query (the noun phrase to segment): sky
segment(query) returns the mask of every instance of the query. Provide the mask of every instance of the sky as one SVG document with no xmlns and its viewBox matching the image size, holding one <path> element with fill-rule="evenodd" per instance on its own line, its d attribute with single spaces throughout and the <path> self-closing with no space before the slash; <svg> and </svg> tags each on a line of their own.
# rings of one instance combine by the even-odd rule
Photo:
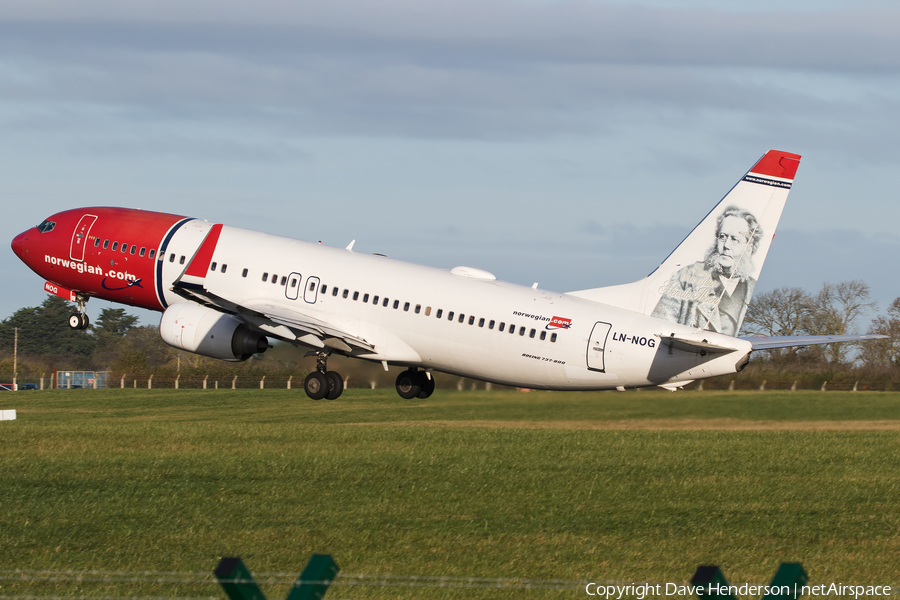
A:
<svg viewBox="0 0 900 600">
<path fill-rule="evenodd" d="M 505 280 L 560 292 L 630 282 L 651 272 L 767 149 L 777 149 L 804 155 L 756 293 L 791 285 L 816 292 L 824 283 L 863 279 L 882 310 L 900 294 L 894 266 L 900 251 L 900 204 L 895 199 L 900 132 L 900 8 L 893 2 L 871 0 L 798 2 L 522 0 L 335 0 L 330 2 L 186 0 L 7 0 L 0 5 L 0 207 L 0 236 L 8 242 L 0 254 L 0 318 L 44 301 L 43 281 L 15 258 L 8 244 L 15 235 L 60 210 L 82 206 L 112 205 L 171 212 L 341 247 L 356 239 L 355 249 L 442 268 L 464 265 L 488 270 Z M 128 309 L 146 324 L 158 323 L 158 314 Z M 92 318 L 111 305 L 95 299 L 87 305 Z"/>
</svg>

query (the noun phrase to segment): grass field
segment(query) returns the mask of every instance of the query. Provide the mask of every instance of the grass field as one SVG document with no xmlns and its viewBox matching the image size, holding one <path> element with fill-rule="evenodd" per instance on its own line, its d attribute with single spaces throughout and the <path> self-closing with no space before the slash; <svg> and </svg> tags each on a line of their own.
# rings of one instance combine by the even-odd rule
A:
<svg viewBox="0 0 900 600">
<path fill-rule="evenodd" d="M 282 598 L 312 553 L 331 553 L 345 574 L 428 576 L 584 581 L 687 582 L 699 564 L 720 564 L 730 582 L 767 583 L 780 562 L 803 562 L 812 583 L 900 585 L 900 394 L 824 392 L 655 392 L 602 393 L 440 392 L 425 401 L 403 401 L 391 390 L 350 390 L 337 401 L 310 401 L 300 391 L 74 390 L 0 395 L 0 409 L 16 408 L 19 419 L 0 423 L 0 596 L 225 597 L 207 577 L 222 556 L 240 555 L 255 574 L 266 573 L 262 587 L 270 599 Z M 476 580 L 472 585 L 497 585 L 498 589 L 335 585 L 327 598 L 504 598 L 585 597 L 583 585 L 557 591 Z M 110 577 L 86 571 L 123 572 Z"/>
</svg>

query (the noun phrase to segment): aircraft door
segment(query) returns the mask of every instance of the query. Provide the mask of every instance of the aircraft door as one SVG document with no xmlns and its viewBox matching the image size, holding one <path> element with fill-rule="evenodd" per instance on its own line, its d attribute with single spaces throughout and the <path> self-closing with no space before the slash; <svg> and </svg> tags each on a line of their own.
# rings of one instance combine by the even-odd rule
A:
<svg viewBox="0 0 900 600">
<path fill-rule="evenodd" d="M 605 372 L 605 347 L 611 327 L 611 324 L 603 322 L 597 322 L 594 326 L 590 337 L 587 352 L 587 369 L 601 372 Z"/>
<path fill-rule="evenodd" d="M 94 215 L 89 215 L 85 214 L 80 220 L 73 233 L 70 248 L 70 259 L 80 262 L 83 261 L 89 233 L 93 225 L 98 217 Z"/>
<path fill-rule="evenodd" d="M 319 286 L 319 277 L 308 277 L 304 293 L 304 300 L 308 303 L 314 303 L 317 301 L 317 297 Z"/>
<path fill-rule="evenodd" d="M 302 285 L 302 277 L 300 273 L 292 272 L 289 276 L 285 288 L 285 294 L 288 299 L 293 300 L 297 300 L 299 296 L 299 291 Z"/>
</svg>

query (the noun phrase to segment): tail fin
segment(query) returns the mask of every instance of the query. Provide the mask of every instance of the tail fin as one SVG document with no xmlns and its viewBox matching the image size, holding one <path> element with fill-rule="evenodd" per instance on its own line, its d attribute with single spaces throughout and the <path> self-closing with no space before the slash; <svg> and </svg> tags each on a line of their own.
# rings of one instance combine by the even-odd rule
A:
<svg viewBox="0 0 900 600">
<path fill-rule="evenodd" d="M 659 267 L 646 278 L 630 284 L 571 292 L 570 295 L 625 308 L 670 321 L 732 335 L 738 333 L 798 167 L 800 155 L 772 150 L 763 156 L 663 262 Z"/>
</svg>

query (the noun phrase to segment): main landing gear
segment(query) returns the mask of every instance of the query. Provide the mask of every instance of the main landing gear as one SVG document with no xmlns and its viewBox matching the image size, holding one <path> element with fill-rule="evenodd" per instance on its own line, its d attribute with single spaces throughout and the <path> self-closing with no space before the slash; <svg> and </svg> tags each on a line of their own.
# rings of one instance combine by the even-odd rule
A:
<svg viewBox="0 0 900 600">
<path fill-rule="evenodd" d="M 68 324 L 72 329 L 83 330 L 89 326 L 90 322 L 88 315 L 86 313 L 86 305 L 88 298 L 81 295 L 77 295 L 76 298 L 78 312 L 71 315 L 68 320 Z"/>
<path fill-rule="evenodd" d="M 326 398 L 330 400 L 337 399 L 342 393 L 344 389 L 344 385 L 342 377 L 336 371 L 327 371 L 327 359 L 331 352 L 318 351 L 320 352 L 311 352 L 306 355 L 312 355 L 316 356 L 316 370 L 310 373 L 307 377 L 304 383 L 304 389 L 309 398 L 316 400 Z"/>
<path fill-rule="evenodd" d="M 430 397 L 434 391 L 435 387 L 435 383 L 433 378 L 427 371 L 417 371 L 414 367 L 400 373 L 396 380 L 395 386 L 398 393 L 402 398 L 407 399 L 419 398 L 424 399 Z"/>
</svg>

